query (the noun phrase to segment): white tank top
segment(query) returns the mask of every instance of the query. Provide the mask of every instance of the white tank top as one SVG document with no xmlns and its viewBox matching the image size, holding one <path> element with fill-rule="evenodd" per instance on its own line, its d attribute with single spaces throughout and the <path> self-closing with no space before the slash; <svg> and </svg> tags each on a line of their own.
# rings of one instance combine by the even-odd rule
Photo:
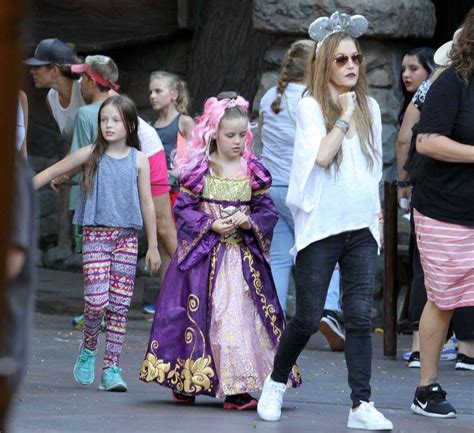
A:
<svg viewBox="0 0 474 433">
<path fill-rule="evenodd" d="M 86 105 L 80 90 L 80 84 L 78 80 L 74 80 L 73 82 L 70 102 L 68 107 L 64 108 L 59 104 L 59 95 L 58 91 L 54 89 L 50 89 L 47 95 L 47 99 L 50 106 L 52 114 L 59 128 L 61 135 L 69 142 L 71 143 L 74 126 L 74 121 L 79 108 Z"/>
</svg>

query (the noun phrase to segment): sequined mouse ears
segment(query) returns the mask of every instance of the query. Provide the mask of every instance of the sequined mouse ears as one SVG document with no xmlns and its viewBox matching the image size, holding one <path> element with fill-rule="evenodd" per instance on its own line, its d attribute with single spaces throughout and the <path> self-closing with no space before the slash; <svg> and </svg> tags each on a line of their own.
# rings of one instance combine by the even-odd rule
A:
<svg viewBox="0 0 474 433">
<path fill-rule="evenodd" d="M 340 32 L 343 32 L 354 38 L 358 38 L 366 32 L 368 28 L 368 21 L 363 15 L 355 15 L 351 16 L 347 14 L 336 11 L 329 17 L 321 17 L 312 22 L 308 30 L 309 37 L 318 42 L 318 48 L 329 35 Z"/>
</svg>

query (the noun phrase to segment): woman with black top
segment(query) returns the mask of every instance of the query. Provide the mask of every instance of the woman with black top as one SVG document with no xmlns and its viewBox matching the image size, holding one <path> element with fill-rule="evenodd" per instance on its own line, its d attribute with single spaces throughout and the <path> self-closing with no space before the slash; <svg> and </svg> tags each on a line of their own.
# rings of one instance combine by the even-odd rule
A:
<svg viewBox="0 0 474 433">
<path fill-rule="evenodd" d="M 425 275 L 425 284 L 428 298 L 420 322 L 421 377 L 411 408 L 415 413 L 433 417 L 456 417 L 456 410 L 446 399 L 446 394 L 437 381 L 439 357 L 454 309 L 474 305 L 474 149 L 474 15 L 474 7 L 467 16 L 457 43 L 450 52 L 451 66 L 432 84 L 421 113 L 421 120 L 413 132 L 417 134 L 416 148 L 419 153 L 429 157 L 417 175 L 417 184 L 412 197 L 416 232 L 421 261 Z"/>
</svg>

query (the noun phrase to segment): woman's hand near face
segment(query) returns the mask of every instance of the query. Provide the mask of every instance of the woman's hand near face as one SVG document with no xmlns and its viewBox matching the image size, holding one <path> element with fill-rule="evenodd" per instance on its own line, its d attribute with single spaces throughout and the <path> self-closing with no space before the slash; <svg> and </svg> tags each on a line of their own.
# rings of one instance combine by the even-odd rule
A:
<svg viewBox="0 0 474 433">
<path fill-rule="evenodd" d="M 348 92 L 338 95 L 338 101 L 341 108 L 341 118 L 349 123 L 356 107 L 356 96 L 355 92 Z"/>
</svg>

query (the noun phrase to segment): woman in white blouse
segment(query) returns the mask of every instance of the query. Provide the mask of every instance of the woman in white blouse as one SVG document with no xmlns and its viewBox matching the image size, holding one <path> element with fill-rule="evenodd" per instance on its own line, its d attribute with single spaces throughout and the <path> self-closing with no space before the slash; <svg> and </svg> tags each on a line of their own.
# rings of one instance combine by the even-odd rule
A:
<svg viewBox="0 0 474 433">
<path fill-rule="evenodd" d="M 295 224 L 296 286 L 296 313 L 282 335 L 271 375 L 266 380 L 257 411 L 261 418 L 270 421 L 278 421 L 288 375 L 308 341 L 319 325 L 332 272 L 336 263 L 340 266 L 346 334 L 345 353 L 352 404 L 347 425 L 350 429 L 389 430 L 394 427 L 370 402 L 370 385 L 372 353 L 370 316 L 378 250 L 380 246 L 379 225 L 380 206 L 379 185 L 382 173 L 381 116 L 377 102 L 368 96 L 366 76 L 360 47 L 356 39 L 340 31 L 328 35 L 318 44 L 309 69 L 307 94 L 298 104 L 296 115 L 296 133 L 293 163 L 290 177 L 287 204 L 291 209 Z"/>
</svg>

